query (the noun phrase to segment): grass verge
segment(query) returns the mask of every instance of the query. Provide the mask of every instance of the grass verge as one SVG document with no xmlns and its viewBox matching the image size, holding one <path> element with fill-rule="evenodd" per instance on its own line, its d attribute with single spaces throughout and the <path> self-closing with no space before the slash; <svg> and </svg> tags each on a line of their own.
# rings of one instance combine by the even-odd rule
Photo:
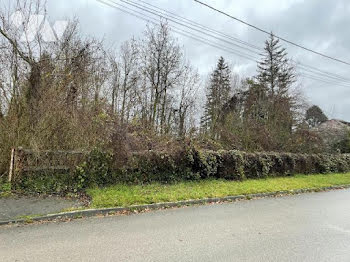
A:
<svg viewBox="0 0 350 262">
<path fill-rule="evenodd" d="M 140 185 L 117 185 L 105 188 L 99 188 L 89 189 L 86 193 L 92 197 L 91 208 L 125 207 L 135 205 L 149 204 L 163 202 L 170 202 L 194 199 L 198 199 L 252 194 L 301 189 L 318 189 L 331 186 L 344 185 L 350 184 L 350 173 L 345 174 L 309 175 L 298 175 L 291 177 L 287 177 L 271 178 L 255 180 L 248 180 L 239 182 L 235 181 L 215 180 L 205 180 L 193 182 L 185 182 L 169 185 L 158 184 Z"/>
<path fill-rule="evenodd" d="M 12 195 L 11 190 L 11 184 L 6 182 L 2 182 L 0 179 L 0 197 L 8 197 Z"/>
</svg>

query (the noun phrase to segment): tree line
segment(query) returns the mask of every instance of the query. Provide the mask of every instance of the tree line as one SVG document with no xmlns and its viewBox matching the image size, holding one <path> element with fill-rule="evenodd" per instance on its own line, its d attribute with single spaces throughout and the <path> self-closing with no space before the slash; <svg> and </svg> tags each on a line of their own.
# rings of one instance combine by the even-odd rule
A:
<svg viewBox="0 0 350 262">
<path fill-rule="evenodd" d="M 185 55 L 184 51 L 165 20 L 156 26 L 148 25 L 140 38 L 135 37 L 123 43 L 119 49 L 106 48 L 102 40 L 81 35 L 78 20 L 72 20 L 61 38 L 55 42 L 45 42 L 39 33 L 33 41 L 24 41 L 21 37 L 31 15 L 45 11 L 45 5 L 38 1 L 17 1 L 11 9 L 3 9 L 0 14 L 0 166 L 3 171 L 7 167 L 10 148 L 20 146 L 36 149 L 90 149 L 97 147 L 119 151 L 162 149 L 174 146 L 175 141 L 191 141 L 201 147 L 216 149 L 224 148 L 251 151 L 274 151 L 315 152 L 321 149 L 319 138 L 309 128 L 317 122 L 308 122 L 305 118 L 305 104 L 300 93 L 295 88 L 298 84 L 295 70 L 284 49 L 273 35 L 265 42 L 265 48 L 257 68 L 256 76 L 245 78 L 234 73 L 227 60 L 220 56 L 214 70 L 208 75 L 208 81 L 204 81 Z M 15 10 L 22 11 L 25 21 L 20 29 L 11 24 L 10 14 Z M 203 89 L 206 93 L 206 102 L 201 104 L 198 98 Z"/>
</svg>

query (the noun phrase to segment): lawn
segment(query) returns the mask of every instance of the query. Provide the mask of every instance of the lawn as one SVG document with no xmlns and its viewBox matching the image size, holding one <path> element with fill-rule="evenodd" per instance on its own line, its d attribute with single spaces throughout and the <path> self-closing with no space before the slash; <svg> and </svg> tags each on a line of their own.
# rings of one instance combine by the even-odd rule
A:
<svg viewBox="0 0 350 262">
<path fill-rule="evenodd" d="M 206 180 L 191 182 L 185 182 L 169 185 L 158 184 L 140 185 L 117 185 L 105 188 L 98 188 L 90 189 L 86 192 L 92 197 L 92 202 L 91 206 L 95 208 L 112 207 L 126 207 L 132 205 L 150 204 L 155 203 L 207 198 L 239 195 L 290 190 L 303 189 L 309 188 L 314 189 L 319 189 L 324 187 L 340 185 L 350 185 L 350 173 L 344 174 L 310 175 L 299 175 L 291 177 L 287 177 L 271 178 L 255 180 L 246 180 L 241 182 L 220 180 Z"/>
</svg>

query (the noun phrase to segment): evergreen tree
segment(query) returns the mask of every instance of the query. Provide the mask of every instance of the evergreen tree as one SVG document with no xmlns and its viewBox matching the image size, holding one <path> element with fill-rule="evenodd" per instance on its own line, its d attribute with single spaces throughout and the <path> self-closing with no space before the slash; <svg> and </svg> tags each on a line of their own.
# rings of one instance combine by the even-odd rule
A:
<svg viewBox="0 0 350 262">
<path fill-rule="evenodd" d="M 223 57 L 220 58 L 215 69 L 211 74 L 209 84 L 207 88 L 207 99 L 205 107 L 205 111 L 203 116 L 201 120 L 201 126 L 204 131 L 209 131 L 211 135 L 215 137 L 217 134 L 216 130 L 217 128 L 217 123 L 220 116 L 220 113 L 225 103 L 229 100 L 231 91 L 231 71 L 228 65 L 225 61 Z"/>
<path fill-rule="evenodd" d="M 327 116 L 325 115 L 321 109 L 321 108 L 316 105 L 311 106 L 306 112 L 305 119 L 307 123 L 310 127 L 315 127 L 328 120 Z"/>
<path fill-rule="evenodd" d="M 286 49 L 281 47 L 279 44 L 279 39 L 275 38 L 271 32 L 269 40 L 268 38 L 265 43 L 264 53 L 262 59 L 258 64 L 258 74 L 257 79 L 260 84 L 264 85 L 268 92 L 271 97 L 273 97 L 276 95 L 287 95 L 290 85 L 295 82 L 294 68 L 290 64 L 287 55 Z"/>
<path fill-rule="evenodd" d="M 280 46 L 278 38 L 277 40 L 271 32 L 269 39 L 265 42 L 265 46 L 261 61 L 258 64 L 258 74 L 256 78 L 258 85 L 265 90 L 267 99 L 264 108 L 267 108 L 267 114 L 265 115 L 267 127 L 270 136 L 275 138 L 276 142 L 276 146 L 284 146 L 290 137 L 295 120 L 295 100 L 289 91 L 296 79 L 294 72 L 294 68 L 287 57 L 286 49 Z"/>
<path fill-rule="evenodd" d="M 258 124 L 265 124 L 268 117 L 268 99 L 266 89 L 265 87 L 251 79 L 247 79 L 246 82 L 248 89 L 245 93 L 245 99 L 243 115 L 244 120 L 254 120 Z"/>
</svg>

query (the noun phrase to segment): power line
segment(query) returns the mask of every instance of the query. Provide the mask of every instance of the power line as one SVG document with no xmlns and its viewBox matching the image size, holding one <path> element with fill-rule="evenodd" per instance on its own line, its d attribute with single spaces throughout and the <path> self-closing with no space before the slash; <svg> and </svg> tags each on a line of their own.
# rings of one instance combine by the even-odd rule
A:
<svg viewBox="0 0 350 262">
<path fill-rule="evenodd" d="M 149 3 L 142 0 L 138 0 L 138 2 L 140 2 L 152 7 L 156 9 L 164 14 L 165 13 L 168 15 L 172 16 L 174 18 L 179 20 L 181 19 L 193 25 L 197 26 L 201 28 L 220 35 L 230 39 L 233 40 L 257 50 L 261 51 L 262 49 L 259 47 L 248 42 L 242 40 L 236 37 L 229 35 L 217 30 L 201 24 L 189 19 L 179 15 L 175 13 L 168 10 L 163 9 Z"/>
<path fill-rule="evenodd" d="M 221 46 L 214 42 L 208 39 L 196 35 L 191 32 L 184 30 L 172 25 L 172 31 L 176 32 L 178 34 L 188 37 L 192 39 L 222 50 L 226 52 L 232 53 L 239 56 L 252 61 L 257 62 L 257 60 L 253 57 L 248 54 L 242 53 L 239 51 L 229 47 Z M 96 0 L 113 8 L 117 9 L 123 12 L 136 17 L 150 23 L 157 25 L 159 25 L 159 21 L 152 17 L 146 15 L 142 13 L 114 2 L 110 0 Z M 113 2 L 116 5 L 113 5 L 105 1 Z"/>
<path fill-rule="evenodd" d="M 198 28 L 184 24 L 183 22 L 176 21 L 176 19 L 170 18 L 164 15 L 157 13 L 157 11 L 151 8 L 140 5 L 133 2 L 129 0 L 119 0 L 119 1 L 137 8 L 149 13 L 157 16 L 162 17 L 176 24 L 184 27 L 191 30 L 201 33 L 214 38 L 220 41 L 227 42 L 225 43 L 231 44 L 242 49 L 244 49 L 250 52 L 252 52 L 258 55 L 260 55 L 261 54 L 256 51 L 254 51 L 249 48 L 245 46 L 242 46 L 227 40 L 223 38 L 219 37 L 216 36 L 211 33 L 209 34 Z M 115 4 L 119 4 L 114 1 L 110 0 L 109 1 Z"/>
<path fill-rule="evenodd" d="M 198 0 L 193 0 L 196 2 L 206 7 L 224 15 L 228 17 L 246 25 L 257 30 L 266 34 L 271 35 L 272 33 L 260 28 L 259 27 L 242 20 L 227 13 L 211 6 L 205 3 Z M 319 52 L 303 46 L 299 44 L 293 42 L 282 37 L 273 34 L 275 37 L 287 43 L 300 48 L 318 55 L 347 65 L 350 65 L 350 63 L 346 61 L 341 60 Z"/>
<path fill-rule="evenodd" d="M 216 38 L 218 40 L 222 40 L 222 39 L 202 31 L 204 30 L 209 30 L 215 34 L 219 34 L 232 39 L 230 36 L 227 35 L 221 32 L 207 27 L 186 18 L 180 16 L 168 11 L 153 5 L 141 0 L 137 1 L 144 3 L 157 9 L 157 10 L 148 7 L 143 5 L 140 5 L 130 0 L 120 0 L 120 1 L 139 9 L 166 19 L 169 21 L 174 22 L 173 20 L 168 17 L 169 13 L 172 18 L 179 20 L 183 23 L 185 21 L 197 27 L 197 28 L 189 27 L 181 23 L 175 22 L 175 23 L 195 31 L 199 32 L 208 36 Z M 304 63 L 302 68 L 301 63 L 297 63 L 296 67 L 301 67 L 300 69 L 302 70 L 306 67 L 311 67 L 308 71 L 312 70 L 312 73 L 319 75 L 323 77 L 327 77 L 333 80 L 350 83 L 350 79 L 346 79 L 338 75 L 327 72 L 317 69 L 314 68 L 305 64 Z M 254 46 L 252 47 L 262 52 L 262 49 L 247 42 L 236 38 L 232 38 L 236 41 L 240 41 L 240 43 L 244 43 L 245 47 L 236 44 L 230 41 L 224 40 L 224 42 L 228 43 L 240 48 L 247 50 L 252 53 L 260 55 L 259 53 L 246 47 L 247 46 Z M 202 30 L 198 30 L 198 27 L 203 28 Z M 109 0 L 115 4 L 119 4 L 117 3 Z M 158 13 L 161 12 L 161 14 Z"/>
<path fill-rule="evenodd" d="M 162 15 L 169 15 L 173 18 L 181 21 L 185 21 L 193 25 L 209 31 L 220 35 L 233 40 L 250 47 L 260 51 L 262 51 L 263 50 L 259 47 L 237 38 L 231 36 L 219 31 L 200 24 L 196 22 L 186 18 L 164 9 L 158 7 L 142 0 L 138 0 L 138 2 L 140 2 L 152 7 L 156 9 L 150 9 L 153 11 L 157 11 L 162 13 Z M 310 71 L 311 70 L 313 73 L 318 74 L 321 76 L 328 77 L 334 80 L 340 81 L 343 82 L 349 82 L 350 84 L 350 79 L 348 79 L 339 75 L 321 70 L 316 68 L 309 65 L 304 64 L 300 62 L 295 62 L 297 67 L 301 67 L 302 70 L 306 70 Z M 143 5 L 139 5 L 144 8 L 150 8 Z M 124 2 L 126 1 L 131 2 L 133 1 L 127 0 L 120 0 Z M 248 50 L 256 54 L 259 54 L 255 52 L 250 50 Z M 304 69 L 305 67 L 310 69 L 305 69 Z"/>
<path fill-rule="evenodd" d="M 333 84 L 335 83 L 326 79 L 321 78 L 307 73 L 302 72 L 304 73 L 300 73 L 299 75 L 305 78 L 306 78 L 317 81 L 324 83 L 329 84 L 335 85 L 343 87 L 350 87 L 350 85 L 342 84 L 343 83 L 339 83 Z"/>
<path fill-rule="evenodd" d="M 333 73 L 332 73 L 322 70 L 319 69 L 310 65 L 308 65 L 298 61 L 294 61 L 297 65 L 303 67 L 307 67 L 315 71 L 316 71 L 321 74 L 325 74 L 330 75 L 334 77 L 340 79 L 338 80 L 350 81 L 350 79 L 340 75 Z"/>
<path fill-rule="evenodd" d="M 247 50 L 252 53 L 260 55 L 256 50 L 252 50 L 248 47 L 243 47 L 231 41 L 224 40 L 213 35 L 203 31 L 203 29 L 208 31 L 209 30 L 215 34 L 224 35 L 224 37 L 232 39 L 235 41 L 239 41 L 247 46 L 254 46 L 252 47 L 262 52 L 262 49 L 247 42 L 236 38 L 232 38 L 229 36 L 221 32 L 207 27 L 195 22 L 191 20 L 180 16 L 176 14 L 155 6 L 144 1 L 138 0 L 138 2 L 146 3 L 146 5 L 154 7 L 155 9 L 142 5 L 136 3 L 130 0 L 119 0 L 124 3 L 134 7 L 155 15 L 162 17 L 181 26 L 183 26 L 191 30 L 199 32 L 208 36 L 216 38 L 216 39 L 233 45 L 240 48 Z M 337 75 L 314 68 L 305 64 L 298 63 L 297 67 L 298 66 L 302 68 L 299 69 L 308 71 L 312 70 L 312 73 L 335 80 L 342 82 L 346 82 L 350 83 L 350 79 L 346 79 L 341 77 L 342 76 Z M 197 28 L 190 27 L 183 23 L 184 21 L 185 21 L 193 25 Z M 173 20 L 173 19 L 180 20 L 182 23 L 179 23 Z M 113 2 L 115 1 L 109 0 L 117 5 L 119 3 Z M 308 66 L 311 69 L 303 69 Z M 198 30 L 198 27 L 203 28 L 202 30 Z M 172 20 L 167 16 L 170 14 Z M 157 13 L 161 11 L 161 14 Z"/>
<path fill-rule="evenodd" d="M 155 18 L 148 16 L 147 15 L 143 13 L 125 6 L 119 3 L 115 2 L 111 0 L 96 0 L 102 3 L 107 4 L 108 6 L 116 8 L 122 11 L 121 8 L 127 9 L 128 11 L 127 13 L 133 12 L 143 16 L 146 17 L 144 20 L 150 22 L 152 18 L 153 20 L 153 24 L 159 24 L 159 21 L 154 22 Z M 182 29 L 176 26 L 172 25 L 170 26 L 177 31 L 173 30 L 173 31 L 179 33 L 179 31 L 189 34 L 185 36 L 187 36 L 188 37 L 192 35 L 203 40 L 209 41 L 211 41 L 200 36 L 195 35 L 191 32 Z M 250 54 L 242 53 L 242 52 L 232 48 L 228 48 L 232 51 L 237 52 L 234 54 L 236 54 L 242 57 L 253 60 L 255 62 L 257 62 L 255 57 L 251 56 Z M 209 36 L 214 38 L 217 40 L 222 41 L 223 39 L 215 37 L 216 36 L 206 34 L 206 36 Z M 159 14 L 153 13 L 152 14 L 168 20 L 171 21 L 167 17 L 158 15 Z M 186 27 L 186 25 L 180 24 L 186 28 L 191 30 L 193 28 L 189 27 Z M 193 30 L 200 33 L 205 34 L 205 32 L 198 30 Z M 234 45 L 240 47 L 238 48 L 243 48 L 249 51 L 248 49 L 241 46 L 236 45 Z M 231 44 L 233 43 L 226 41 L 225 41 L 224 42 Z M 142 10 L 147 12 L 147 10 Z M 109 3 L 106 2 L 108 1 Z M 120 6 L 118 7 L 115 6 Z"/>
<path fill-rule="evenodd" d="M 242 53 L 236 50 L 225 46 L 221 46 L 218 44 L 200 36 L 195 35 L 191 32 L 186 31 L 175 26 L 171 25 L 175 33 L 182 35 L 200 42 L 211 46 L 229 53 L 232 53 L 239 56 L 252 61 L 257 62 L 256 58 L 250 55 Z M 151 22 L 152 24 L 159 25 L 159 20 L 154 21 L 155 19 L 154 17 L 150 17 L 143 13 L 122 5 L 111 0 L 96 0 L 113 8 L 117 9 L 128 14 L 139 18 L 147 22 Z M 322 82 L 328 81 L 329 84 L 334 84 L 334 82 L 329 82 L 330 80 L 321 77 L 330 77 L 326 75 L 313 76 L 315 75 L 306 75 L 305 73 L 304 77 L 305 76 L 313 80 L 324 81 Z M 167 19 L 167 17 L 158 14 L 152 13 L 154 15 Z M 341 81 L 340 79 L 332 79 L 334 80 Z M 314 74 L 319 74 L 316 72 L 311 72 Z M 308 70 L 302 69 L 310 72 L 311 69 Z M 147 10 L 141 9 L 142 10 L 147 12 Z M 112 3 L 107 3 L 106 1 L 110 2 Z M 343 86 L 345 85 L 337 84 Z"/>
<path fill-rule="evenodd" d="M 310 73 L 316 74 L 316 75 L 321 77 L 325 77 L 329 78 L 329 80 L 337 81 L 340 82 L 345 83 L 349 83 L 349 81 L 348 80 L 344 80 L 335 76 L 334 76 L 320 72 L 317 71 L 311 68 L 309 68 L 301 64 L 299 64 L 300 69 L 306 71 Z"/>
<path fill-rule="evenodd" d="M 181 31 L 175 30 L 173 28 L 173 31 L 177 33 L 193 39 L 201 42 L 214 47 L 222 50 L 226 52 L 233 53 L 240 56 L 250 60 L 256 62 L 255 58 L 245 56 L 239 53 L 238 54 L 236 50 L 234 51 L 230 50 L 230 48 L 226 47 L 219 46 L 215 43 L 211 42 L 209 42 L 210 40 L 202 38 L 198 38 L 198 36 L 195 36 L 189 32 L 182 30 Z M 153 24 L 158 24 L 158 22 L 154 22 L 154 18 L 151 18 L 142 13 L 139 12 L 138 13 L 142 15 L 147 17 L 146 19 L 139 16 L 138 17 L 148 22 L 153 22 Z M 126 11 L 124 10 L 116 7 L 110 4 L 107 4 L 110 6 L 118 9 L 122 11 Z M 325 82 L 326 81 L 328 81 L 324 79 L 317 79 L 317 80 Z M 306 75 L 311 79 L 316 79 L 316 77 L 311 78 L 310 75 Z M 128 9 L 134 12 L 137 12 L 137 11 L 134 10 L 129 8 Z M 126 13 L 128 13 L 135 16 L 135 14 L 128 12 Z M 117 3 L 113 2 L 114 3 L 118 5 Z M 124 6 L 124 8 L 128 8 L 126 7 Z M 153 21 L 149 20 L 152 19 Z M 119 6 L 121 6 L 120 3 Z M 329 83 L 331 82 L 326 82 Z"/>
</svg>

